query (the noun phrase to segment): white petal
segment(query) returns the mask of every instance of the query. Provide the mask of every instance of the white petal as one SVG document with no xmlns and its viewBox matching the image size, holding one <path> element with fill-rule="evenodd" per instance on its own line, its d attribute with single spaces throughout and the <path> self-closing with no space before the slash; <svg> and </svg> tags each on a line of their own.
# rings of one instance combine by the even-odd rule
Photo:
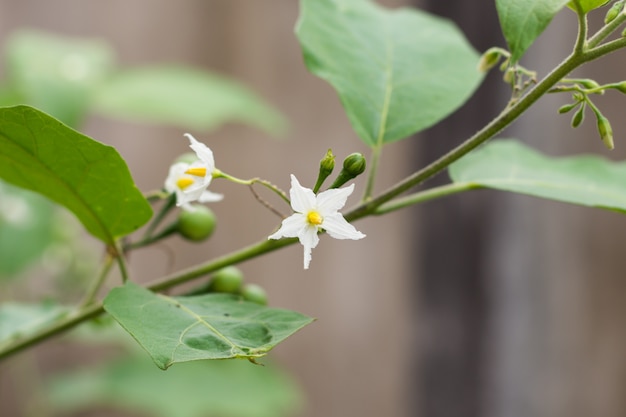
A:
<svg viewBox="0 0 626 417">
<path fill-rule="evenodd" d="M 338 239 L 349 239 L 356 240 L 364 238 L 366 235 L 356 230 L 354 226 L 347 222 L 340 213 L 335 213 L 334 215 L 326 216 L 321 226 L 326 230 L 331 237 Z"/>
<path fill-rule="evenodd" d="M 190 134 L 186 132 L 185 136 L 190 140 L 190 146 L 194 151 L 200 160 L 206 165 L 207 171 L 207 177 L 214 171 L 215 167 L 214 158 L 211 149 L 204 144 L 198 141 Z"/>
<path fill-rule="evenodd" d="M 308 269 L 312 257 L 311 254 L 312 249 L 316 247 L 319 242 L 319 238 L 317 232 L 317 227 L 307 226 L 301 230 L 298 236 L 300 242 L 303 246 L 304 250 L 304 269 Z"/>
<path fill-rule="evenodd" d="M 291 178 L 291 183 L 290 196 L 292 209 L 297 212 L 301 213 L 305 213 L 312 209 L 316 207 L 316 200 L 315 195 L 312 190 L 301 186 L 296 177 L 292 173 Z"/>
<path fill-rule="evenodd" d="M 288 217 L 283 220 L 280 229 L 276 232 L 268 237 L 268 239 L 279 239 L 283 237 L 298 237 L 302 229 L 306 228 L 307 224 L 306 221 L 305 216 L 299 213 L 296 213 Z"/>
<path fill-rule="evenodd" d="M 221 201 L 224 197 L 222 194 L 214 193 L 207 190 L 204 190 L 197 200 L 201 203 L 205 203 Z"/>
<path fill-rule="evenodd" d="M 189 164 L 183 162 L 179 162 L 174 164 L 170 166 L 169 172 L 164 184 L 164 188 L 170 193 L 174 193 L 178 190 L 178 186 L 176 184 L 179 178 L 183 176 L 185 171 L 189 168 Z"/>
<path fill-rule="evenodd" d="M 354 184 L 351 184 L 349 187 L 327 190 L 321 193 L 317 197 L 317 208 L 322 216 L 326 216 L 336 212 L 344 206 L 348 197 L 354 191 Z"/>
</svg>

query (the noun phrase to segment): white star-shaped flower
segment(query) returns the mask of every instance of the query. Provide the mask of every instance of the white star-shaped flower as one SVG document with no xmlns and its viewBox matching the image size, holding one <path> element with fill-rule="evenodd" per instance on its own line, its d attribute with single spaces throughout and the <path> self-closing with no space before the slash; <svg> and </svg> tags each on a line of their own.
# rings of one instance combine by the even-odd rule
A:
<svg viewBox="0 0 626 417">
<path fill-rule="evenodd" d="M 332 237 L 338 239 L 349 239 L 356 240 L 364 238 L 364 234 L 358 231 L 337 211 L 345 205 L 348 197 L 354 190 L 354 183 L 348 187 L 339 189 L 331 189 L 320 193 L 316 196 L 311 189 L 302 187 L 295 176 L 291 174 L 291 187 L 290 191 L 291 205 L 295 213 L 283 220 L 280 229 L 267 239 L 279 239 L 283 237 L 297 237 L 304 248 L 304 268 L 308 269 L 311 258 L 311 252 L 319 242 L 318 232 L 323 229 Z"/>
<path fill-rule="evenodd" d="M 197 201 L 202 203 L 218 201 L 222 199 L 223 195 L 210 192 L 207 189 L 212 179 L 212 174 L 215 169 L 214 157 L 212 151 L 205 144 L 198 142 L 191 134 L 184 134 L 190 141 L 190 146 L 195 153 L 198 159 L 192 163 L 180 162 L 173 164 L 170 168 L 168 176 L 165 182 L 165 189 L 170 193 L 176 193 L 177 206 L 181 206 L 186 209 L 190 209 L 190 202 Z"/>
</svg>

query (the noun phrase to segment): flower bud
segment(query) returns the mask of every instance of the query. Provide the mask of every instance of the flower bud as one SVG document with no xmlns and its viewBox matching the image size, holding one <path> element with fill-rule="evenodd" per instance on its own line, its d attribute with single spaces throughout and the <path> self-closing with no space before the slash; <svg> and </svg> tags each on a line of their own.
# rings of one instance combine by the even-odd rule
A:
<svg viewBox="0 0 626 417">
<path fill-rule="evenodd" d="M 624 0 L 619 0 L 611 6 L 611 7 L 607 12 L 605 16 L 604 23 L 607 24 L 614 20 L 619 14 L 622 10 L 624 6 Z"/>
<path fill-rule="evenodd" d="M 320 164 L 318 176 L 313 192 L 317 193 L 319 189 L 328 176 L 333 172 L 335 161 L 334 162 L 335 157 L 333 154 L 331 149 L 328 150 L 324 157 L 320 160 Z"/>
<path fill-rule="evenodd" d="M 581 79 L 577 81 L 581 84 L 581 85 L 587 89 L 595 89 L 600 87 L 600 86 L 595 80 L 589 79 Z"/>
<path fill-rule="evenodd" d="M 502 52 L 500 48 L 492 47 L 487 50 L 481 57 L 478 64 L 478 70 L 482 72 L 487 72 L 496 65 L 497 65 L 500 60 L 502 56 Z"/>
<path fill-rule="evenodd" d="M 621 92 L 622 93 L 626 94 L 626 81 L 621 81 L 623 82 L 617 83 L 612 85 L 612 89 L 613 88 Z"/>
<path fill-rule="evenodd" d="M 580 103 L 571 103 L 561 106 L 558 110 L 559 114 L 564 114 L 570 111 L 578 105 Z"/>
<path fill-rule="evenodd" d="M 364 172 L 366 168 L 366 161 L 364 156 L 360 153 L 353 153 L 344 159 L 343 164 L 343 168 L 338 176 L 333 183 L 329 188 L 337 188 L 341 186 L 350 180 L 355 178 Z"/>
<path fill-rule="evenodd" d="M 606 147 L 610 150 L 614 149 L 614 145 L 612 128 L 608 119 L 602 115 L 598 115 L 597 122 L 598 131 L 600 135 L 601 139 Z"/>
<path fill-rule="evenodd" d="M 575 128 L 579 126 L 582 122 L 584 118 L 584 116 L 585 104 L 583 103 L 573 116 L 572 119 L 571 124 L 573 128 Z"/>
</svg>

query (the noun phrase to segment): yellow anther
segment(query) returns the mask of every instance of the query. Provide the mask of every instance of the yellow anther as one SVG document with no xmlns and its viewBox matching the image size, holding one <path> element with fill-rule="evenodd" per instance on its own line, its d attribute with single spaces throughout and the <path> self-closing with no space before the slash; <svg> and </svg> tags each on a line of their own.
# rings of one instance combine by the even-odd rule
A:
<svg viewBox="0 0 626 417">
<path fill-rule="evenodd" d="M 182 190 L 184 190 L 188 187 L 194 183 L 194 180 L 190 178 L 182 177 L 184 178 L 179 178 L 176 182 L 177 187 Z"/>
<path fill-rule="evenodd" d="M 309 224 L 314 225 L 321 225 L 323 221 L 323 219 L 321 215 L 316 211 L 310 211 L 307 215 L 307 220 Z"/>
<path fill-rule="evenodd" d="M 207 172 L 206 168 L 204 167 L 198 167 L 196 168 L 189 168 L 186 172 L 185 170 L 185 174 L 191 175 L 199 177 L 205 177 Z"/>
</svg>

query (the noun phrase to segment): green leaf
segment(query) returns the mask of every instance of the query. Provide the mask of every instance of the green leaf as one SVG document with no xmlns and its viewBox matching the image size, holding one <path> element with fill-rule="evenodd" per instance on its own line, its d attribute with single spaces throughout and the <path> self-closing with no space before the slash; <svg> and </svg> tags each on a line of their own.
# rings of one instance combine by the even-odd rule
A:
<svg viewBox="0 0 626 417">
<path fill-rule="evenodd" d="M 496 0 L 496 6 L 499 17 L 501 27 L 511 53 L 511 62 L 516 63 L 535 40 L 545 29 L 554 17 L 568 2 L 568 0 Z"/>
<path fill-rule="evenodd" d="M 169 66 L 139 68 L 120 72 L 101 86 L 94 98 L 96 110 L 108 115 L 127 119 L 158 123 L 168 123 L 188 129 L 211 130 L 227 122 L 242 122 L 261 129 L 269 133 L 278 134 L 285 130 L 286 123 L 282 115 L 240 84 L 221 76 L 207 72 L 184 67 Z"/>
<path fill-rule="evenodd" d="M 296 30 L 308 69 L 314 74 L 330 83 L 337 92 L 355 131 L 366 144 L 373 146 L 405 138 L 440 121 L 464 103 L 483 79 L 477 68 L 479 57 L 456 26 L 449 21 L 412 9 L 387 10 L 367 0 L 302 0 L 300 17 Z"/>
<path fill-rule="evenodd" d="M 142 346 L 152 357 L 157 366 L 165 370 L 174 363 L 205 359 L 247 358 L 252 360 L 266 355 L 268 351 L 293 333 L 310 323 L 313 319 L 292 311 L 269 308 L 254 303 L 242 301 L 239 297 L 226 294 L 211 294 L 187 297 L 169 297 L 157 294 L 131 283 L 122 287 L 114 288 L 105 299 L 104 307 Z"/>
<path fill-rule="evenodd" d="M 77 127 L 86 115 L 93 90 L 112 70 L 114 62 L 114 54 L 109 45 L 99 40 L 65 37 L 37 31 L 24 31 L 17 32 L 10 37 L 6 45 L 8 83 L 17 94 L 11 105 L 25 103 L 41 109 L 69 125 Z M 14 101 L 20 96 L 19 102 Z"/>
<path fill-rule="evenodd" d="M 253 366 L 242 361 L 204 361 L 181 364 L 165 372 L 160 371 L 144 357 L 133 356 L 125 359 L 119 359 L 99 367 L 54 376 L 46 385 L 46 397 L 54 410 L 67 414 L 102 407 L 113 410 L 158 417 L 191 417 L 214 416 L 245 417 L 269 417 L 294 416 L 301 409 L 302 397 L 295 383 L 283 372 L 274 366 Z"/>
<path fill-rule="evenodd" d="M 15 303 L 5 303 L 0 305 L 0 350 L 3 344 L 7 343 L 16 338 L 21 337 L 25 337 L 55 322 L 68 312 L 67 308 L 50 303 L 31 305 Z"/>
<path fill-rule="evenodd" d="M 571 0 L 568 4 L 569 9 L 576 11 L 577 9 L 573 2 L 577 2 L 582 9 L 583 13 L 587 13 L 590 11 L 600 7 L 608 3 L 611 0 Z"/>
<path fill-rule="evenodd" d="M 100 143 L 68 127 L 43 112 L 26 106 L 0 108 L 0 177 L 10 183 L 39 193 L 64 206 L 74 213 L 90 233 L 107 243 L 112 244 L 116 238 L 129 234 L 147 222 L 152 214 L 149 204 L 134 184 L 127 166 L 115 149 Z"/>
<path fill-rule="evenodd" d="M 603 208 L 626 212 L 626 162 L 616 163 L 595 155 L 586 155 L 557 158 L 547 157 L 520 143 L 510 140 L 501 140 L 483 147 L 469 154 L 450 166 L 450 175 L 455 183 L 465 183 L 587 206 Z"/>
</svg>

